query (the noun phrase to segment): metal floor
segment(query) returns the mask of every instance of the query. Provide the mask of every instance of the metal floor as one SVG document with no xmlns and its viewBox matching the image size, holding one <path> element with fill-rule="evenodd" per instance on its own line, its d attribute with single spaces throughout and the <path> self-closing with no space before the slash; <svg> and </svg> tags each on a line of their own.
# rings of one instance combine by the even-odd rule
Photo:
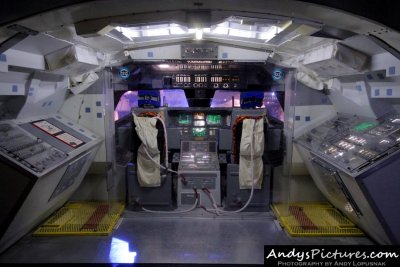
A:
<svg viewBox="0 0 400 267">
<path fill-rule="evenodd" d="M 111 236 L 98 236 L 35 237 L 28 235 L 0 256 L 0 263 L 129 263 L 133 262 L 140 263 L 208 263 L 241 264 L 263 264 L 263 245 L 321 245 L 332 244 L 339 245 L 362 244 L 374 244 L 367 238 L 294 238 L 289 236 L 279 226 L 270 213 L 243 213 L 226 217 L 216 217 L 199 210 L 186 215 L 157 215 L 126 211 L 118 227 Z"/>
</svg>

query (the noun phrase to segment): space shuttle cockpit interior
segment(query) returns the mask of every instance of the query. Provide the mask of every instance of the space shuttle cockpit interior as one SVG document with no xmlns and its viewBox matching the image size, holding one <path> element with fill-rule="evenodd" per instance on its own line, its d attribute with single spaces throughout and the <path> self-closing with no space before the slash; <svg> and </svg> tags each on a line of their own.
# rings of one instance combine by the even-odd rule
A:
<svg viewBox="0 0 400 267">
<path fill-rule="evenodd" d="M 119 142 L 132 144 L 131 150 L 125 149 L 125 153 L 132 153 L 132 160 L 128 165 L 128 208 L 155 213 L 160 209 L 159 213 L 181 213 L 194 210 L 199 207 L 208 212 L 218 214 L 226 214 L 246 210 L 269 211 L 270 201 L 270 190 L 272 166 L 281 166 L 283 156 L 282 145 L 284 88 L 285 84 L 283 79 L 279 79 L 275 82 L 267 68 L 273 70 L 274 66 L 262 62 L 242 63 L 224 60 L 209 60 L 213 55 L 208 55 L 205 60 L 157 62 L 151 64 L 154 71 L 149 81 L 153 83 L 159 81 L 160 87 L 149 90 L 144 79 L 137 84 L 138 90 L 125 92 L 116 107 L 115 114 L 117 121 L 125 121 L 125 125 L 121 126 Z M 251 77 L 251 73 L 256 73 L 261 77 Z M 253 90 L 242 90 L 250 86 Z M 124 134 L 126 130 L 133 134 Z M 128 71 L 139 72 L 135 69 Z M 203 45 L 199 44 L 199 51 Z"/>
<path fill-rule="evenodd" d="M 186 1 L 168 1 L 169 7 L 158 1 L 114 1 L 83 1 L 0 25 L 0 262 L 44 262 L 42 249 L 59 249 L 66 244 L 62 236 L 77 236 L 66 243 L 88 250 L 99 242 L 93 235 L 102 234 L 109 250 L 109 258 L 96 251 L 98 262 L 118 262 L 112 250 L 126 238 L 135 248 L 139 262 L 262 263 L 263 244 L 333 244 L 337 245 L 400 244 L 400 180 L 398 176 L 400 153 L 400 33 L 370 20 L 360 20 L 358 16 L 302 1 Z M 245 240 L 249 249 L 238 256 L 224 254 L 221 243 L 235 245 Z M 209 248 L 214 253 L 187 245 L 192 235 L 210 241 Z M 143 251 L 155 248 L 165 252 L 150 256 Z M 87 258 L 70 254 L 70 260 L 90 262 Z M 174 250 L 175 259 L 165 255 L 166 248 Z M 68 256 L 61 259 L 55 254 L 52 261 L 68 262 Z M 186 224 L 197 226 L 196 231 L 190 234 Z M 227 236 L 222 233 L 223 226 L 228 230 Z"/>
</svg>

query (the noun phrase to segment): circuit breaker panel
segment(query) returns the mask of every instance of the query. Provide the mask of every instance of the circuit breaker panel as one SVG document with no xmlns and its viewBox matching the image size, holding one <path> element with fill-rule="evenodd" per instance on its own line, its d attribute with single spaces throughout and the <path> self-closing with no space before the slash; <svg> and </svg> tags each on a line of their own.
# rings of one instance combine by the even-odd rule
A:
<svg viewBox="0 0 400 267">
<path fill-rule="evenodd" d="M 364 118 L 347 114 L 340 114 L 336 117 L 311 130 L 296 140 L 299 145 L 299 150 L 317 186 L 332 203 L 370 235 L 383 244 L 400 244 L 400 235 L 397 229 L 400 222 L 400 210 L 398 204 L 400 200 L 398 192 L 400 181 L 398 177 L 398 163 L 400 159 L 400 114 L 390 113 L 378 119 Z"/>
<path fill-rule="evenodd" d="M 5 207 L 0 210 L 0 251 L 4 250 L 9 245 L 26 233 L 67 201 L 80 184 L 92 161 L 102 139 L 83 127 L 58 114 L 53 115 L 36 117 L 27 119 L 4 121 L 0 122 L 0 162 L 3 175 L 0 184 L 0 198 Z"/>
</svg>

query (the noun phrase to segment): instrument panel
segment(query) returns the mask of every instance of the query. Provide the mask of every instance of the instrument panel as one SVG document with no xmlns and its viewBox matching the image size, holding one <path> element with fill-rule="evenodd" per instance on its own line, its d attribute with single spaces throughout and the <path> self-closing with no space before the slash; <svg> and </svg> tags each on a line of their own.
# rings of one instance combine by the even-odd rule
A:
<svg viewBox="0 0 400 267">
<path fill-rule="evenodd" d="M 227 110 L 219 110 L 206 108 L 204 109 L 184 109 L 168 110 L 169 120 L 169 128 L 181 128 L 181 136 L 182 140 L 216 140 L 218 137 L 218 133 L 220 128 L 230 128 L 231 118 L 231 112 Z"/>
<path fill-rule="evenodd" d="M 28 134 L 15 125 L 4 123 L 0 125 L 0 153 L 11 159 L 15 160 L 24 166 L 37 173 L 40 173 L 56 165 L 67 157 L 67 154 L 52 146 L 46 142 L 39 138 L 36 138 Z M 47 129 L 53 133 L 57 133 L 60 129 L 51 127 Z M 41 124 L 42 127 L 47 127 L 50 125 Z"/>
<path fill-rule="evenodd" d="M 64 131 L 52 124 L 46 120 L 38 120 L 40 121 L 32 122 L 31 124 L 41 130 L 59 140 L 64 143 L 73 148 L 76 148 L 85 144 L 85 142 L 69 133 Z"/>
<path fill-rule="evenodd" d="M 184 169 L 188 170 L 193 169 L 219 169 L 219 164 L 217 152 L 217 145 L 216 141 L 182 141 L 181 145 L 180 162 L 179 169 Z"/>
<path fill-rule="evenodd" d="M 78 127 L 71 122 L 58 115 L 45 118 L 37 118 L 27 121 L 5 121 L 0 124 L 0 156 L 21 167 L 28 170 L 35 175 L 40 176 L 44 175 L 88 148 L 100 142 L 94 134 L 80 126 Z"/>
<path fill-rule="evenodd" d="M 185 111 L 181 110 L 183 111 L 177 112 L 170 117 L 172 121 L 170 126 L 187 127 L 230 127 L 230 114 L 225 114 L 217 112 L 209 111 L 202 112 L 190 111 Z"/>
<path fill-rule="evenodd" d="M 373 163 L 394 152 L 399 150 L 400 140 L 400 114 L 391 114 L 377 120 L 348 115 L 346 114 L 340 114 L 340 115 L 313 129 L 299 138 L 297 142 L 315 153 L 335 164 L 343 170 L 349 172 L 358 172 L 368 167 Z"/>
<path fill-rule="evenodd" d="M 179 73 L 172 75 L 172 87 L 175 88 L 205 88 L 222 89 L 238 89 L 243 86 L 240 75 L 236 74 L 237 75 L 221 74 L 213 74 L 211 75 L 199 73 L 189 74 Z"/>
</svg>

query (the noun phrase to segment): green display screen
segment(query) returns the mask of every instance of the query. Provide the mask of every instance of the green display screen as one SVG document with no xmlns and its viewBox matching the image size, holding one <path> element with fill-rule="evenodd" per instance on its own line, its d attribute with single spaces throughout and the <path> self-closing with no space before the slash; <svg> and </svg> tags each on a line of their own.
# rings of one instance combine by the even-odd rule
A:
<svg viewBox="0 0 400 267">
<path fill-rule="evenodd" d="M 182 125 L 189 125 L 190 123 L 190 115 L 188 114 L 179 114 L 178 121 L 179 124 Z"/>
<path fill-rule="evenodd" d="M 192 131 L 194 137 L 205 137 L 206 135 L 206 128 L 193 128 Z"/>
<path fill-rule="evenodd" d="M 221 115 L 214 114 L 210 114 L 208 115 L 207 116 L 207 124 L 212 125 L 221 125 Z"/>
<path fill-rule="evenodd" d="M 354 129 L 352 130 L 360 132 L 365 131 L 374 127 L 378 125 L 380 123 L 373 121 L 366 121 L 368 122 L 364 122 L 360 123 L 352 128 Z"/>
</svg>

